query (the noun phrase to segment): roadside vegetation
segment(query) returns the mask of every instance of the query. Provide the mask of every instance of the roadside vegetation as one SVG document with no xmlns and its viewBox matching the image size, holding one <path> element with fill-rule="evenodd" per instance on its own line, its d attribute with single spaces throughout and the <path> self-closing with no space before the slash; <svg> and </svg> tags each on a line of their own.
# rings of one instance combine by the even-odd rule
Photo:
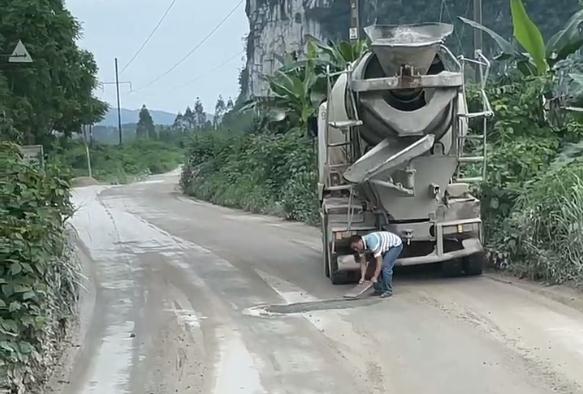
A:
<svg viewBox="0 0 583 394">
<path fill-rule="evenodd" d="M 275 134 L 263 133 L 239 133 L 217 132 L 196 134 L 191 141 L 181 179 L 182 189 L 192 196 L 226 206 L 240 208 L 255 212 L 282 216 L 288 219 L 316 224 L 318 220 L 318 204 L 316 194 L 316 186 L 317 182 L 314 147 L 311 141 L 296 133 Z"/>
<path fill-rule="evenodd" d="M 583 99 L 582 78 L 578 71 L 582 69 L 583 59 L 579 53 L 583 40 L 579 27 L 583 22 L 583 11 L 578 12 L 546 42 L 520 0 L 509 0 L 514 26 L 513 40 L 506 40 L 492 30 L 465 19 L 464 23 L 486 32 L 500 49 L 488 90 L 496 118 L 490 123 L 488 177 L 478 190 L 482 203 L 488 247 L 498 268 L 509 268 L 516 274 L 553 283 L 569 282 L 583 286 L 583 194 L 582 187 L 583 163 L 580 158 L 583 151 L 583 119 L 566 108 L 581 106 Z M 282 59 L 285 65 L 274 75 L 268 78 L 271 93 L 269 98 L 254 98 L 246 103 L 238 103 L 228 116 L 253 109 L 255 119 L 252 127 L 238 133 L 214 132 L 195 136 L 189 143 L 181 184 L 187 194 L 220 204 L 261 212 L 274 213 L 289 219 L 299 220 L 314 224 L 319 219 L 316 186 L 317 168 L 315 151 L 314 128 L 318 106 L 325 94 L 325 69 L 340 70 L 348 62 L 358 57 L 366 47 L 366 43 L 326 45 L 310 41 L 304 60 Z M 475 105 L 474 95 L 470 93 L 471 105 Z"/>
<path fill-rule="evenodd" d="M 44 171 L 23 162 L 16 145 L 7 143 L 0 143 L 0 352 L 0 388 L 16 393 L 33 392 L 48 374 L 59 354 L 58 343 L 66 336 L 66 329 L 73 319 L 78 293 L 78 267 L 68 239 L 65 223 L 73 211 L 69 201 L 69 186 L 57 168 L 51 167 Z"/>
<path fill-rule="evenodd" d="M 40 387 L 58 361 L 60 344 L 66 335 L 67 329 L 74 320 L 79 287 L 78 266 L 65 223 L 72 212 L 69 196 L 69 186 L 61 169 L 52 165 L 38 168 L 22 160 L 17 144 L 41 144 L 47 146 L 55 139 L 55 131 L 67 139 L 80 130 L 82 124 L 98 123 L 108 107 L 104 104 L 91 94 L 97 86 L 97 67 L 92 54 L 75 45 L 80 33 L 80 26 L 61 2 L 41 2 L 33 0 L 1 1 L 0 28 L 0 47 L 3 54 L 10 53 L 21 39 L 32 57 L 33 63 L 7 65 L 7 57 L 2 57 L 0 71 L 0 392 L 19 393 L 41 392 Z"/>
<path fill-rule="evenodd" d="M 7 56 L 0 60 L 0 392 L 21 393 L 42 392 L 42 385 L 58 362 L 62 341 L 76 318 L 80 278 L 75 249 L 66 221 L 72 213 L 69 182 L 73 176 L 88 176 L 86 142 L 89 148 L 94 175 L 98 180 L 117 183 L 129 181 L 143 175 L 168 171 L 176 168 L 183 159 L 183 135 L 173 130 L 155 128 L 145 106 L 136 129 L 139 138 L 120 147 L 96 143 L 80 136 L 84 126 L 98 123 L 107 111 L 107 105 L 92 94 L 98 86 L 97 66 L 91 53 L 81 49 L 75 44 L 81 33 L 79 22 L 69 13 L 62 1 L 13 0 L 1 2 L 0 27 L 0 48 L 4 54 L 11 53 L 21 39 L 33 59 L 32 63 L 7 64 Z M 45 155 L 44 168 L 25 162 L 19 149 L 20 145 L 43 145 Z"/>
<path fill-rule="evenodd" d="M 121 146 L 117 145 L 95 144 L 89 149 L 92 177 L 98 181 L 110 184 L 123 184 L 140 179 L 148 175 L 165 173 L 175 169 L 180 165 L 184 157 L 184 150 L 180 147 L 180 141 L 165 142 L 145 139 L 147 140 L 135 140 Z M 89 172 L 86 146 L 81 142 L 66 140 L 53 146 L 48 155 L 49 162 L 63 168 L 68 178 L 89 177 Z"/>
</svg>

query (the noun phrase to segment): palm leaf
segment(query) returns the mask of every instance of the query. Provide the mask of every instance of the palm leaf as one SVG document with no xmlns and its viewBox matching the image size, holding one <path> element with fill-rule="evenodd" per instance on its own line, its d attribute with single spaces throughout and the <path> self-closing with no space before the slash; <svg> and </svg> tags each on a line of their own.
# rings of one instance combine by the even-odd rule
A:
<svg viewBox="0 0 583 394">
<path fill-rule="evenodd" d="M 493 39 L 496 43 L 502 52 L 502 56 L 509 58 L 516 59 L 522 57 L 522 55 L 517 47 L 494 31 L 472 20 L 462 17 L 458 18 L 464 23 L 475 29 L 477 29 L 485 33 Z"/>
<path fill-rule="evenodd" d="M 583 10 L 580 10 L 571 17 L 564 28 L 551 37 L 547 46 L 547 58 L 551 60 L 553 64 L 568 57 L 583 46 L 583 33 L 582 29 L 583 19 Z"/>
<path fill-rule="evenodd" d="M 511 0 L 511 9 L 514 28 L 514 36 L 523 48 L 531 55 L 536 66 L 539 74 L 543 74 L 547 72 L 549 67 L 546 58 L 546 50 L 544 40 L 540 31 L 536 25 L 530 18 L 527 13 L 522 0 Z"/>
</svg>

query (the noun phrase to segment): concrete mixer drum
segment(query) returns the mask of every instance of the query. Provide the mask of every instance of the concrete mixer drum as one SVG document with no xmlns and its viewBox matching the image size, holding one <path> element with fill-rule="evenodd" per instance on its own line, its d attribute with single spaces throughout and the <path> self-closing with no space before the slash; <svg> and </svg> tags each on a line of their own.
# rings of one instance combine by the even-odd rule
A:
<svg viewBox="0 0 583 394">
<path fill-rule="evenodd" d="M 481 93 L 483 109 L 478 113 L 468 113 L 464 79 L 464 66 L 468 59 L 458 60 L 444 44 L 445 40 L 453 31 L 452 25 L 436 23 L 399 26 L 374 25 L 364 29 L 371 42 L 369 51 L 346 69 L 330 87 L 327 101 L 320 106 L 319 135 L 319 184 L 324 252 L 324 270 L 334 283 L 344 282 L 359 270 L 348 246 L 348 239 L 354 234 L 386 229 L 400 235 L 406 244 L 405 250 L 396 265 L 443 263 L 445 268 L 457 266 L 468 274 L 481 273 L 482 231 L 479 200 L 470 194 L 470 183 L 480 181 L 485 174 L 486 121 L 492 114 L 484 89 L 489 67 L 487 59 L 480 53 L 470 62 L 480 70 L 482 77 Z M 465 151 L 469 138 L 480 144 L 481 153 L 470 155 Z M 481 130 L 469 133 L 469 121 L 473 118 L 482 118 Z M 479 173 L 468 177 L 472 171 Z M 471 163 L 473 168 L 465 169 Z"/>
</svg>

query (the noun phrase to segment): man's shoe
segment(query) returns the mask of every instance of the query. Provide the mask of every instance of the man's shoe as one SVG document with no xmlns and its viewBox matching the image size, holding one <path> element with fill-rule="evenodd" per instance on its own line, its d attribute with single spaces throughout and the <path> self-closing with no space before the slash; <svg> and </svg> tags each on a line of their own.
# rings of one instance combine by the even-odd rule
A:
<svg viewBox="0 0 583 394">
<path fill-rule="evenodd" d="M 385 291 L 387 292 L 383 292 L 380 296 L 382 298 L 388 298 L 392 296 L 392 292 L 391 292 Z"/>
</svg>

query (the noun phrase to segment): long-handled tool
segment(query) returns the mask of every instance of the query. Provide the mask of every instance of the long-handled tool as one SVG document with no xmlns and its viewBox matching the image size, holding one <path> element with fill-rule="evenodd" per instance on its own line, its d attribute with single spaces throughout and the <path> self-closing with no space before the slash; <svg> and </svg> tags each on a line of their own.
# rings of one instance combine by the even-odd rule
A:
<svg viewBox="0 0 583 394">
<path fill-rule="evenodd" d="M 370 281 L 366 281 L 360 284 L 359 284 L 350 291 L 344 295 L 344 298 L 352 299 L 356 299 L 361 297 L 365 295 L 373 286 L 373 283 Z"/>
</svg>

